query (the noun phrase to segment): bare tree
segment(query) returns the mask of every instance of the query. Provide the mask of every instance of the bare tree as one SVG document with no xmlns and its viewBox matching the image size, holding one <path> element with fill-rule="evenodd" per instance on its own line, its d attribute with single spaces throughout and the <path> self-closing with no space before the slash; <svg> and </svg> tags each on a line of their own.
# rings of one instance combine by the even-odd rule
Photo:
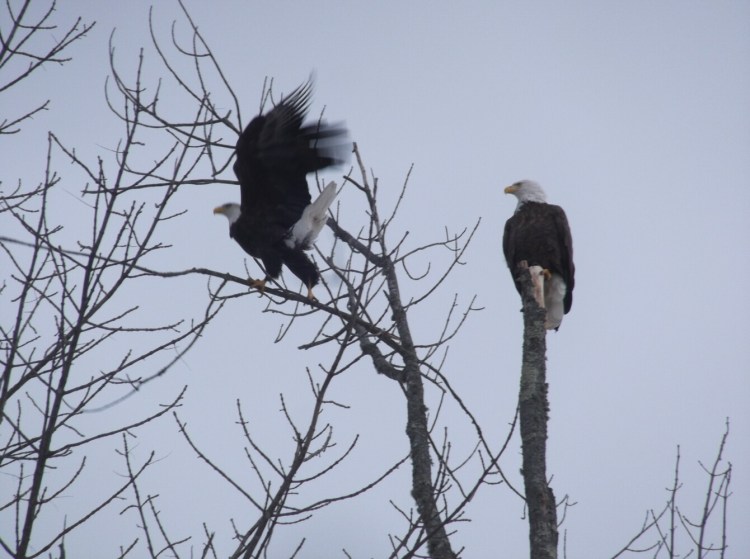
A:
<svg viewBox="0 0 750 559">
<path fill-rule="evenodd" d="M 669 495 L 667 502 L 661 509 L 648 511 L 641 527 L 627 543 L 611 559 L 645 554 L 656 558 L 665 557 L 671 559 L 693 556 L 699 559 L 713 557 L 724 558 L 729 548 L 727 533 L 727 504 L 731 493 L 729 489 L 731 481 L 732 464 L 724 459 L 724 452 L 729 432 L 729 420 L 726 421 L 726 427 L 713 462 L 710 466 L 699 463 L 708 478 L 703 498 L 703 505 L 697 515 L 688 514 L 679 506 L 678 493 L 684 488 L 680 478 L 680 446 L 677 447 L 673 483 L 667 491 Z"/>
<path fill-rule="evenodd" d="M 138 535 L 123 541 L 118 556 L 184 556 L 252 558 L 279 554 L 274 546 L 287 526 L 306 521 L 322 509 L 361 497 L 403 467 L 410 467 L 411 495 L 390 504 L 404 519 L 401 531 L 389 535 L 390 557 L 459 558 L 454 536 L 459 523 L 468 520 L 467 506 L 477 493 L 500 485 L 517 494 L 530 511 L 532 557 L 556 557 L 557 525 L 554 497 L 547 483 L 545 452 L 547 410 L 544 359 L 544 313 L 524 299 L 527 339 L 519 405 L 524 457 L 525 495 L 515 488 L 499 463 L 515 429 L 515 414 L 504 440 L 493 442 L 452 385 L 446 350 L 477 307 L 473 297 L 459 305 L 458 295 L 449 296 L 438 335 L 430 337 L 414 327 L 413 317 L 424 305 L 439 306 L 448 277 L 457 269 L 480 223 L 454 233 L 447 228 L 432 242 L 414 244 L 400 225 L 401 202 L 408 193 L 408 174 L 395 201 L 385 202 L 376 174 L 367 169 L 357 146 L 353 146 L 354 167 L 343 178 L 343 186 L 358 196 L 331 214 L 328 225 L 335 239 L 329 251 L 315 254 L 324 279 L 312 301 L 279 281 L 258 293 L 251 278 L 203 268 L 181 268 L 165 258 L 171 248 L 161 239 L 165 226 L 185 216 L 173 208 L 177 190 L 232 180 L 221 178 L 232 160 L 235 140 L 243 125 L 241 105 L 223 69 L 182 4 L 187 30 L 185 41 L 174 25 L 170 43 L 163 44 L 150 18 L 152 46 L 164 74 L 153 87 L 143 71 L 144 50 L 132 78 L 120 73 L 113 36 L 110 41 L 111 78 L 107 85 L 107 102 L 123 126 L 123 138 L 114 155 L 88 161 L 51 133 L 47 148 L 47 166 L 37 186 L 24 187 L 3 198 L 0 209 L 15 225 L 14 234 L 0 239 L 8 267 L 1 292 L 3 305 L 14 312 L 1 315 L 3 377 L 0 386 L 0 471 L 17 483 L 0 487 L 0 525 L 16 527 L 12 538 L 1 539 L 0 546 L 14 559 L 65 553 L 65 538 L 118 503 L 121 522 L 137 527 Z M 260 443 L 262 425 L 236 399 L 236 447 L 245 460 L 242 475 L 233 474 L 233 457 L 210 454 L 180 409 L 185 389 L 176 389 L 172 398 L 137 418 L 106 427 L 104 419 L 146 391 L 149 382 L 171 372 L 174 364 L 197 344 L 222 310 L 247 297 L 255 310 L 279 317 L 278 342 L 288 344 L 291 331 L 313 332 L 298 349 L 324 348 L 326 359 L 299 372 L 300 385 L 309 391 L 308 409 L 292 410 L 283 393 L 278 400 L 291 437 L 283 452 L 271 452 Z M 207 518 L 201 534 L 174 532 L 157 492 L 151 491 L 142 473 L 158 466 L 155 453 L 138 454 L 131 442 L 163 419 L 173 421 L 192 456 L 241 498 L 249 513 L 231 522 L 229 539 Z M 325 412 L 347 406 L 334 398 L 334 385 L 361 366 L 399 387 L 401 396 L 393 405 L 403 405 L 408 452 L 340 491 L 335 477 L 362 440 L 342 440 Z M 87 479 L 87 455 L 95 441 L 118 439 L 125 474 L 80 516 L 60 519 L 52 531 L 46 513 Z M 190 308 L 179 307 L 159 324 L 146 323 L 130 294 L 146 283 L 153 289 L 171 289 L 181 280 L 207 286 L 205 298 Z M 443 419 L 444 408 L 457 409 L 473 434 L 470 451 L 456 457 L 452 428 Z M 50 211 L 63 184 L 80 191 L 80 215 L 59 217 Z M 728 498 L 728 478 L 707 506 L 709 513 Z M 272 80 L 262 91 L 260 109 L 275 98 Z M 308 488 L 325 483 L 326 497 L 311 497 Z M 289 557 L 298 556 L 305 547 L 304 537 L 293 544 Z M 65 180 L 55 172 L 62 162 L 73 164 Z M 190 103 L 161 103 L 167 94 Z M 718 461 L 712 472 L 721 480 Z"/>
<path fill-rule="evenodd" d="M 183 392 L 153 413 L 107 430 L 92 432 L 86 413 L 106 414 L 170 368 L 192 345 L 226 303 L 248 293 L 249 280 L 209 270 L 169 271 L 155 268 L 156 256 L 169 248 L 158 240 L 161 226 L 181 216 L 168 209 L 178 187 L 214 182 L 230 161 L 234 145 L 214 133 L 217 126 L 226 127 L 235 138 L 242 125 L 216 109 L 205 73 L 210 72 L 224 84 L 239 119 L 240 108 L 219 67 L 192 22 L 192 48 L 177 48 L 198 62 L 194 82 L 174 72 L 154 33 L 156 51 L 179 88 L 196 103 L 193 116 L 165 115 L 159 102 L 160 88 L 149 91 L 142 81 L 142 60 L 130 85 L 119 74 L 111 48 L 112 78 L 107 100 L 124 125 L 124 138 L 112 161 L 87 162 L 50 133 L 47 168 L 41 185 L 5 196 L 2 209 L 17 224 L 17 235 L 1 239 L 4 254 L 16 270 L 3 292 L 15 305 L 14 321 L 2 325 L 3 342 L 2 415 L 4 442 L 0 466 L 18 481 L 13 491 L 4 493 L 2 506 L 18 527 L 14 538 L 0 543 L 12 557 L 34 557 L 58 547 L 63 556 L 65 536 L 127 494 L 130 503 L 123 511 L 136 513 L 143 538 L 123 544 L 122 555 L 144 552 L 154 558 L 166 550 L 176 555 L 190 538 L 172 537 L 162 519 L 157 497 L 142 490 L 140 476 L 154 461 L 153 454 L 138 462 L 128 436 L 171 411 L 189 446 L 257 510 L 257 520 L 246 526 L 235 525 L 236 557 L 257 557 L 267 553 L 272 537 L 285 523 L 302 520 L 318 509 L 366 492 L 408 460 L 412 467 L 412 492 L 417 513 L 399 507 L 406 522 L 403 534 L 392 536 L 393 556 L 412 556 L 455 557 L 447 526 L 463 519 L 464 509 L 475 493 L 499 474 L 498 459 L 508 441 L 493 449 L 467 408 L 463 407 L 477 434 L 475 450 L 455 463 L 445 431 L 435 439 L 441 402 L 447 397 L 461 401 L 441 371 L 442 351 L 475 309 L 472 300 L 458 316 L 455 299 L 447 308 L 445 326 L 437 341 L 416 343 L 410 328 L 409 313 L 429 298 L 458 264 L 477 226 L 426 245 L 408 249 L 403 236 L 390 247 L 388 238 L 400 204 L 384 219 L 379 214 L 377 179 L 368 176 L 357 152 L 360 177 L 345 180 L 361 193 L 366 221 L 356 235 L 346 231 L 333 216 L 329 224 L 339 241 L 330 254 L 318 256 L 338 279 L 319 302 L 311 302 L 281 285 L 265 290 L 266 310 L 287 317 L 290 325 L 309 318 L 321 321 L 316 334 L 305 346 L 335 346 L 330 365 L 307 373 L 314 408 L 306 425 L 298 425 L 281 402 L 296 444 L 290 457 L 271 457 L 254 441 L 253 425 L 246 420 L 239 400 L 237 411 L 248 459 L 265 492 L 255 496 L 227 474 L 223 466 L 200 450 L 177 411 Z M 352 441 L 340 455 L 331 456 L 336 444 L 332 425 L 319 423 L 323 407 L 339 405 L 326 396 L 336 378 L 361 362 L 364 355 L 372 361 L 374 370 L 403 388 L 410 453 L 352 492 L 305 504 L 298 504 L 302 486 L 332 472 L 358 443 Z M 92 442 L 120 436 L 127 478 L 79 518 L 68 519 L 51 535 L 36 530 L 45 510 L 86 478 L 86 449 Z M 131 283 L 176 281 L 179 276 L 213 277 L 205 305 L 189 323 L 182 316 L 160 325 L 138 324 L 138 308 L 127 302 Z M 63 181 L 54 168 L 67 159 L 80 175 L 65 181 L 79 186 L 87 228 L 55 221 L 51 202 Z M 409 263 L 428 251 L 444 251 L 448 256 L 446 269 L 408 279 L 423 292 L 403 300 L 401 270 L 409 276 Z M 160 156 L 143 158 L 141 149 L 158 133 L 171 140 Z M 215 553 L 214 536 L 207 526 L 201 554 Z M 50 468 L 69 472 L 68 461 L 78 461 L 67 480 L 56 482 Z M 130 339 L 148 340 L 146 348 L 115 351 Z M 428 386 L 439 408 L 430 416 L 425 394 Z M 312 458 L 332 456 L 324 467 L 310 472 Z M 470 460 L 479 463 L 479 473 L 460 478 Z M 230 286 L 241 287 L 241 292 L 228 293 Z M 83 375 L 94 365 L 98 373 Z M 163 357 L 177 348 L 177 357 Z M 263 101 L 272 96 L 270 84 Z M 30 476 L 25 465 L 34 465 Z"/>
<path fill-rule="evenodd" d="M 410 311 L 430 298 L 458 264 L 477 226 L 429 244 L 408 249 L 403 236 L 391 246 L 388 239 L 399 208 L 399 202 L 388 217 L 380 218 L 377 178 L 369 176 L 355 147 L 360 177 L 345 176 L 346 183 L 360 191 L 367 220 L 354 235 L 342 227 L 335 216 L 328 223 L 339 241 L 328 255 L 318 255 L 338 279 L 336 288 L 328 284 L 326 295 L 313 302 L 287 289 L 283 283 L 265 289 L 266 310 L 289 318 L 289 325 L 278 337 L 282 339 L 294 323 L 316 315 L 321 321 L 315 337 L 302 347 L 336 345 L 334 361 L 324 369 L 325 377 L 317 382 L 309 372 L 316 411 L 331 403 L 325 399 L 326 389 L 334 379 L 367 356 L 378 373 L 398 383 L 403 388 L 412 471 L 412 493 L 418 514 L 403 513 L 408 522 L 405 534 L 394 538 L 394 556 L 418 554 L 424 546 L 431 557 L 455 557 L 446 526 L 461 519 L 465 506 L 489 478 L 501 475 L 497 461 L 508 442 L 495 449 L 484 439 L 483 432 L 466 407 L 462 407 L 477 433 L 476 449 L 457 466 L 452 464 L 449 440 L 435 441 L 432 430 L 438 423 L 438 412 L 430 418 L 425 396 L 425 381 L 438 394 L 438 403 L 447 396 L 461 402 L 440 370 L 441 352 L 475 308 L 472 300 L 459 318 L 455 318 L 455 302 L 450 306 L 441 337 L 431 342 L 415 343 L 408 318 Z M 214 176 L 224 171 L 232 154 L 217 127 L 227 127 L 235 137 L 243 125 L 217 109 L 217 92 L 208 90 L 208 83 L 221 83 L 224 88 L 223 107 L 230 99 L 238 119 L 241 108 L 219 65 L 188 13 L 184 13 L 193 33 L 187 45 L 173 44 L 174 51 L 195 59 L 195 75 L 177 75 L 164 47 L 151 27 L 156 52 L 185 95 L 196 103 L 195 117 L 190 120 L 181 115 L 169 115 L 158 103 L 160 89 L 148 100 L 139 95 L 145 89 L 139 81 L 129 86 L 113 64 L 113 82 L 131 110 L 117 113 L 131 127 L 134 113 L 149 117 L 147 126 L 168 134 L 187 149 L 206 157 L 210 165 L 211 177 L 190 176 L 181 180 L 182 187 L 215 182 Z M 263 475 L 263 486 L 268 488 L 262 500 L 255 501 L 259 520 L 243 530 L 237 526 L 235 537 L 240 543 L 233 557 L 255 557 L 264 552 L 281 519 L 308 515 L 322 504 L 287 506 L 292 491 L 297 494 L 305 479 L 316 478 L 329 471 L 301 474 L 310 456 L 320 456 L 331 449 L 332 427 L 317 425 L 318 410 L 304 428 L 293 423 L 287 415 L 297 446 L 284 471 L 271 468 L 272 483 Z M 437 273 L 431 270 L 419 277 L 409 277 L 409 263 L 427 251 L 444 251 L 449 256 L 445 270 Z M 247 288 L 253 281 L 203 269 L 179 271 L 151 270 L 153 277 L 167 278 L 185 275 L 204 275 Z M 129 170 L 145 178 L 138 188 L 164 188 L 171 180 L 153 169 Z M 259 473 L 258 462 L 273 463 L 253 441 L 249 427 L 243 437 L 257 456 L 252 459 L 253 469 Z M 212 469 L 227 479 L 224 468 L 202 453 L 181 422 L 179 426 L 200 458 L 212 464 Z M 480 473 L 468 482 L 459 478 L 458 470 L 471 460 L 481 462 Z M 423 291 L 404 301 L 399 270 Z M 212 292 L 214 299 L 235 298 L 240 294 L 225 295 L 219 288 Z M 262 96 L 262 106 L 273 94 L 271 83 Z M 348 496 L 357 495 L 376 482 L 366 479 L 361 489 Z M 458 496 L 449 498 L 451 487 L 458 487 Z M 331 468 L 346 457 L 346 453 L 332 461 Z M 326 504 L 343 499 L 344 495 L 326 500 Z M 239 489 L 240 483 L 227 480 Z M 395 471 L 396 463 L 386 471 Z"/>
<path fill-rule="evenodd" d="M 558 505 L 548 481 L 546 461 L 546 450 L 548 414 L 550 408 L 546 378 L 546 350 L 545 309 L 538 304 L 529 267 L 526 262 L 521 262 L 514 273 L 522 287 L 522 297 L 524 321 L 523 348 L 519 402 L 519 412 L 526 505 L 528 510 L 531 559 L 550 559 L 558 557 L 558 532 L 557 507 L 568 507 L 567 495 Z M 708 478 L 702 510 L 695 521 L 681 511 L 676 497 L 682 485 L 680 479 L 680 450 L 678 446 L 672 487 L 668 491 L 671 497 L 660 511 L 649 510 L 641 527 L 621 550 L 613 555 L 613 559 L 631 554 L 647 553 L 653 557 L 673 558 L 690 556 L 678 550 L 684 540 L 692 544 L 697 559 L 713 556 L 723 558 L 728 547 L 726 530 L 727 512 L 732 465 L 724 461 L 723 454 L 729 431 L 728 419 L 715 460 L 709 468 L 701 464 Z M 718 536 L 719 543 L 710 542 L 710 535 Z"/>
<path fill-rule="evenodd" d="M 181 316 L 157 325 L 140 322 L 138 307 L 132 303 L 130 282 L 147 280 L 138 269 L 166 247 L 158 240 L 160 227 L 172 217 L 165 211 L 180 179 L 181 166 L 173 166 L 172 185 L 162 191 L 154 206 L 134 200 L 128 192 L 134 184 L 123 176 L 134 150 L 138 125 L 127 127 L 114 170 L 108 173 L 106 161 L 83 162 L 53 134 L 48 134 L 46 168 L 42 169 L 35 185 L 1 193 L 0 209 L 7 232 L 14 231 L 14 237 L 1 237 L 3 281 L 0 291 L 3 309 L 0 327 L 0 433 L 0 469 L 5 480 L 0 491 L 0 525 L 15 528 L 4 533 L 0 546 L 10 557 L 39 557 L 56 548 L 63 557 L 65 537 L 122 498 L 153 460 L 149 459 L 130 470 L 130 480 L 114 483 L 79 515 L 68 516 L 54 529 L 50 521 L 66 495 L 87 483 L 89 449 L 100 440 L 121 436 L 127 456 L 127 437 L 136 430 L 177 408 L 185 389 L 178 389 L 170 402 L 122 423 L 95 422 L 90 414 L 106 409 L 116 400 L 143 386 L 143 371 L 158 369 L 176 360 L 174 353 L 188 350 L 223 303 L 207 300 L 197 319 L 189 323 Z M 7 4 L 11 29 L 3 31 L 2 65 L 19 58 L 29 60 L 28 67 L 13 76 L 10 65 L 5 70 L 4 93 L 46 62 L 66 62 L 59 55 L 69 44 L 85 35 L 93 25 L 82 25 L 80 19 L 48 50 L 35 53 L 33 45 L 36 38 L 57 28 L 49 22 L 55 3 L 37 20 L 28 21 L 30 2 L 25 2 L 17 13 Z M 83 189 L 81 215 L 61 215 L 53 210 L 67 187 Z M 3 123 L 1 132 L 14 133 L 21 122 L 47 107 L 47 103 Z M 55 170 L 62 163 L 74 165 L 73 178 L 63 179 Z M 174 154 L 183 163 L 184 151 Z M 142 337 L 142 343 L 131 342 Z"/>
<path fill-rule="evenodd" d="M 69 61 L 63 54 L 71 44 L 85 36 L 93 27 L 95 23 L 84 23 L 80 17 L 59 36 L 58 26 L 52 21 L 56 6 L 56 1 L 52 0 L 42 13 L 35 16 L 31 7 L 31 0 L 24 0 L 17 9 L 10 1 L 4 3 L 3 8 L 7 13 L 0 18 L 0 95 L 8 95 L 10 90 L 25 80 L 42 67 L 53 63 L 61 65 Z M 17 133 L 24 121 L 49 108 L 49 99 L 25 111 L 19 115 L 4 115 L 0 125 L 0 135 Z M 51 39 L 51 44 L 45 44 Z"/>
<path fill-rule="evenodd" d="M 145 203 L 131 200 L 121 176 L 111 179 L 102 162 L 89 167 L 50 133 L 46 167 L 40 185 L 1 201 L 5 220 L 14 220 L 18 237 L 0 239 L 7 271 L 3 288 L 6 310 L 0 329 L 2 344 L 2 377 L 0 381 L 0 424 L 3 434 L 0 464 L 5 474 L 16 479 L 15 487 L 5 483 L 2 497 L 4 513 L 14 512 L 17 527 L 14 540 L 0 542 L 5 551 L 15 558 L 36 556 L 61 543 L 65 535 L 122 495 L 132 481 L 115 488 L 83 517 L 66 521 L 65 526 L 44 541 L 34 540 L 34 529 L 45 510 L 86 477 L 86 447 L 94 441 L 126 433 L 161 416 L 179 404 L 181 391 L 163 408 L 119 426 L 100 431 L 88 414 L 141 387 L 146 380 L 141 371 L 175 361 L 174 347 L 190 347 L 223 303 L 213 300 L 208 301 L 200 319 L 189 324 L 181 317 L 158 325 L 139 323 L 139 308 L 132 302 L 130 281 L 147 279 L 138 268 L 165 248 L 158 239 L 158 228 L 171 217 L 164 212 L 175 187 L 165 189 L 153 213 Z M 70 161 L 82 172 L 78 182 L 87 189 L 88 232 L 76 237 L 76 249 L 60 248 L 69 244 L 67 229 L 53 209 L 63 181 L 54 170 L 60 159 Z M 129 135 L 122 149 L 120 171 L 127 163 L 133 139 Z M 149 340 L 138 350 L 128 350 L 128 340 L 142 335 Z M 54 470 L 71 471 L 67 480 L 48 481 Z M 133 473 L 135 480 L 144 467 Z"/>
</svg>

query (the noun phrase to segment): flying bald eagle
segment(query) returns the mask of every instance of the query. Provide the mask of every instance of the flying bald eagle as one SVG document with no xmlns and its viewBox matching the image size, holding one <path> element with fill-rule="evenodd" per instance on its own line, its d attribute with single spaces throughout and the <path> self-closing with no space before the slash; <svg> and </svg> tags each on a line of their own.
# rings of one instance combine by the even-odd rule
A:
<svg viewBox="0 0 750 559">
<path fill-rule="evenodd" d="M 302 124 L 308 109 L 312 92 L 312 81 L 308 80 L 285 97 L 265 115 L 259 115 L 250 122 L 238 139 L 233 169 L 240 183 L 241 204 L 228 203 L 214 209 L 214 213 L 226 216 L 229 222 L 229 235 L 250 255 L 261 260 L 265 273 L 264 280 L 253 280 L 253 286 L 263 291 L 268 280 L 278 278 L 284 265 L 306 285 L 308 298 L 313 299 L 312 289 L 319 281 L 319 270 L 304 251 L 310 250 L 325 223 L 328 209 L 336 196 L 336 185 L 331 181 L 312 204 L 306 174 L 343 162 L 345 128 L 330 127 L 322 123 Z"/>
<path fill-rule="evenodd" d="M 540 185 L 533 181 L 523 180 L 505 188 L 504 192 L 515 195 L 518 201 L 514 215 L 507 220 L 504 231 L 503 248 L 505 258 L 515 282 L 517 290 L 521 293 L 521 284 L 515 280 L 516 267 L 520 261 L 526 261 L 533 274 L 532 265 L 542 269 L 539 278 L 543 300 L 539 302 L 546 310 L 545 328 L 558 330 L 564 315 L 570 311 L 572 304 L 575 268 L 573 261 L 572 239 L 566 215 L 561 207 L 546 202 L 546 195 Z M 533 278 L 536 286 L 537 278 Z"/>
</svg>

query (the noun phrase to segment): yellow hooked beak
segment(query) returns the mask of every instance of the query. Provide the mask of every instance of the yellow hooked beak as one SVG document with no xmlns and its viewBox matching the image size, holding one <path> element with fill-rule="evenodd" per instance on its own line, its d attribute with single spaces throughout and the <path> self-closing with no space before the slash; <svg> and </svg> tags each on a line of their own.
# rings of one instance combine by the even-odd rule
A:
<svg viewBox="0 0 750 559">
<path fill-rule="evenodd" d="M 504 193 L 508 194 L 512 194 L 516 192 L 518 189 L 518 185 L 516 184 L 514 184 L 509 186 L 504 189 Z"/>
<path fill-rule="evenodd" d="M 213 209 L 213 214 L 224 214 L 224 207 L 222 206 L 218 206 Z"/>
</svg>

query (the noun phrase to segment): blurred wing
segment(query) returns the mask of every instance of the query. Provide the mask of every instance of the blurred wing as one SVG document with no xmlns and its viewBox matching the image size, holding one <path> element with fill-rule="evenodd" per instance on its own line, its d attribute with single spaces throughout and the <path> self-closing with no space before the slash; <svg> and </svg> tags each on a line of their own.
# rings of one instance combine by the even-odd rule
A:
<svg viewBox="0 0 750 559">
<path fill-rule="evenodd" d="M 244 212 L 252 206 L 261 206 L 278 217 L 276 221 L 290 228 L 300 217 L 304 209 L 311 201 L 306 178 L 307 174 L 339 162 L 343 144 L 342 139 L 346 134 L 346 129 L 328 127 L 324 123 L 302 126 L 311 98 L 313 85 L 311 79 L 285 97 L 265 115 L 260 115 L 251 121 L 238 139 L 234 169 L 241 186 L 241 204 Z"/>
</svg>

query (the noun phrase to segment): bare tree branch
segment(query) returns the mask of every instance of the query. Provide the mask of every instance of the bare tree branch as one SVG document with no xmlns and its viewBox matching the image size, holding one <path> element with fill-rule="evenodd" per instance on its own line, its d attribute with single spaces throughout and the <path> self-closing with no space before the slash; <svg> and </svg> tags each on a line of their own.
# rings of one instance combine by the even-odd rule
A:
<svg viewBox="0 0 750 559">
<path fill-rule="evenodd" d="M 94 27 L 95 23 L 85 24 L 80 17 L 59 37 L 59 30 L 57 25 L 52 24 L 52 17 L 56 9 L 56 1 L 52 0 L 46 10 L 36 19 L 32 20 L 29 11 L 31 0 L 25 0 L 16 13 L 9 0 L 3 5 L 8 15 L 0 18 L 0 57 L 0 76 L 4 76 L 0 83 L 0 95 L 7 92 L 28 78 L 40 68 L 51 63 L 62 65 L 72 58 L 60 56 L 71 44 L 84 37 Z M 14 134 L 20 131 L 20 124 L 42 111 L 48 110 L 51 101 L 47 100 L 33 108 L 28 110 L 19 116 L 6 118 L 0 122 L 0 134 Z M 52 46 L 42 48 L 40 38 L 55 37 Z"/>
</svg>

